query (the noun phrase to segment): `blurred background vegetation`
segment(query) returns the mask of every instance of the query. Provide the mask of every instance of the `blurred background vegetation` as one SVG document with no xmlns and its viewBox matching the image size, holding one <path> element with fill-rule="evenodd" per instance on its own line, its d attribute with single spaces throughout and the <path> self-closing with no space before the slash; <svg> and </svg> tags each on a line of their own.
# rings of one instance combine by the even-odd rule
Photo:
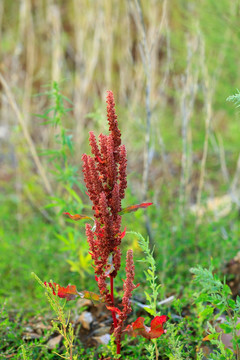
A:
<svg viewBox="0 0 240 360">
<path fill-rule="evenodd" d="M 198 264 L 207 265 L 211 258 L 220 272 L 224 266 L 239 251 L 239 209 L 240 147 L 239 114 L 234 105 L 226 101 L 227 97 L 236 92 L 240 82 L 239 56 L 240 46 L 239 18 L 240 12 L 239 1 L 189 0 L 110 1 L 76 0 L 22 0 L 16 1 L 0 0 L 0 90 L 0 202 L 1 206 L 0 245 L 0 296 L 6 310 L 23 312 L 27 315 L 46 312 L 47 305 L 43 294 L 31 277 L 31 271 L 36 272 L 43 280 L 79 284 L 82 289 L 96 290 L 83 224 L 74 223 L 64 218 L 61 212 L 90 213 L 91 209 L 85 190 L 81 168 L 81 154 L 89 151 L 88 132 L 93 129 L 96 134 L 107 131 L 105 98 L 108 88 L 114 92 L 120 129 L 128 152 L 128 189 L 124 206 L 149 200 L 155 204 L 145 212 L 139 211 L 125 216 L 122 224 L 149 237 L 155 250 L 159 278 L 162 284 L 160 299 L 171 294 L 183 295 L 191 278 L 189 268 Z M 129 234 L 123 241 L 123 254 L 129 246 L 134 248 L 136 261 L 140 252 L 135 237 Z M 136 277 L 142 279 L 141 267 L 136 263 Z"/>
</svg>

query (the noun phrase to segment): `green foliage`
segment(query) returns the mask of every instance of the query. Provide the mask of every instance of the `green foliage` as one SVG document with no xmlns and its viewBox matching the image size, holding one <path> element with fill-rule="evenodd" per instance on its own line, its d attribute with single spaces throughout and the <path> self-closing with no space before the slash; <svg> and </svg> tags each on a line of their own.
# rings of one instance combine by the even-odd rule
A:
<svg viewBox="0 0 240 360">
<path fill-rule="evenodd" d="M 60 195 L 59 191 L 65 190 L 72 199 L 76 201 L 78 205 L 82 205 L 82 201 L 75 191 L 72 190 L 73 185 L 79 186 L 78 176 L 77 172 L 78 168 L 71 163 L 74 153 L 74 146 L 71 133 L 70 135 L 68 130 L 65 126 L 64 122 L 66 115 L 72 110 L 65 105 L 72 102 L 60 92 L 59 84 L 54 81 L 52 86 L 50 86 L 50 90 L 44 93 L 39 95 L 43 96 L 43 95 L 47 96 L 51 104 L 49 108 L 41 115 L 37 114 L 36 116 L 45 120 L 43 124 L 46 125 L 50 125 L 55 131 L 54 140 L 56 146 L 52 149 L 49 148 L 41 152 L 43 156 L 47 157 L 49 162 L 52 167 L 51 171 L 54 176 L 54 178 L 58 183 L 60 187 L 58 191 L 58 197 L 51 199 L 57 201 L 58 199 L 63 202 L 63 198 Z"/>
<path fill-rule="evenodd" d="M 6 304 L 2 304 L 0 308 L 0 335 L 1 339 L 0 348 L 0 354 L 4 356 L 3 358 L 13 358 L 17 360 L 23 360 L 21 359 L 32 360 L 38 360 L 42 358 L 53 359 L 55 354 L 49 354 L 48 348 L 45 344 L 46 340 L 50 335 L 49 331 L 45 333 L 43 337 L 36 341 L 34 340 L 24 339 L 23 335 L 26 330 L 26 324 L 22 323 L 21 319 L 22 315 L 19 311 L 17 314 L 14 311 L 10 318 L 10 316 L 7 310 Z"/>
<path fill-rule="evenodd" d="M 239 328 L 238 321 L 240 310 L 240 299 L 238 296 L 235 302 L 232 298 L 232 294 L 230 288 L 226 284 L 221 282 L 217 275 L 213 273 L 213 269 L 212 265 L 209 269 L 204 269 L 199 266 L 197 268 L 193 268 L 190 270 L 194 275 L 194 282 L 200 287 L 195 294 L 195 302 L 204 305 L 204 310 L 200 313 L 200 317 L 204 318 L 207 321 L 209 334 L 208 339 L 212 345 L 214 345 L 217 350 L 215 350 L 212 359 L 233 359 L 235 358 L 231 350 L 225 347 L 222 341 L 219 332 L 217 332 L 215 327 L 209 322 L 212 318 L 216 326 L 216 320 L 220 315 L 225 314 L 225 318 L 224 322 L 219 324 L 219 326 L 224 334 L 232 334 L 232 340 L 231 340 L 233 348 L 237 355 L 237 359 L 240 359 L 239 337 L 237 333 Z M 214 315 L 213 308 L 215 312 Z"/>
<path fill-rule="evenodd" d="M 147 284 L 147 289 L 145 292 L 146 300 L 148 304 L 144 309 L 146 311 L 153 317 L 161 315 L 157 308 L 157 301 L 159 294 L 159 290 L 161 286 L 160 284 L 157 284 L 156 267 L 155 259 L 154 258 L 153 253 L 150 249 L 149 240 L 144 238 L 140 233 L 129 231 L 128 234 L 133 234 L 137 236 L 139 245 L 145 255 L 143 259 L 137 261 L 146 264 L 147 270 L 143 270 L 145 275 Z M 147 358 L 150 360 L 153 360 L 158 357 L 157 339 L 153 339 L 150 343 L 145 345 L 148 352 Z"/>
<path fill-rule="evenodd" d="M 160 290 L 162 296 L 172 291 L 177 294 L 181 293 L 186 286 L 191 282 L 191 277 L 188 269 L 198 264 L 204 267 L 208 267 L 212 257 L 215 268 L 221 269 L 223 265 L 223 258 L 225 263 L 236 255 L 240 233 L 239 220 L 237 214 L 237 209 L 233 208 L 231 213 L 224 218 L 214 219 L 213 214 L 206 213 L 202 218 L 199 224 L 197 218 L 189 210 L 185 215 L 183 224 L 179 212 L 179 208 L 177 204 L 154 211 L 154 207 L 149 209 L 154 231 L 153 234 L 155 246 L 155 252 L 157 269 L 162 287 Z M 165 198 L 161 201 L 171 201 Z"/>
<path fill-rule="evenodd" d="M 237 106 L 235 107 L 239 107 L 240 105 L 240 93 L 238 89 L 237 88 L 237 93 L 228 97 L 226 100 L 232 102 Z"/>
<path fill-rule="evenodd" d="M 146 264 L 147 268 L 144 272 L 148 286 L 148 288 L 152 291 L 145 291 L 146 300 L 149 305 L 148 307 L 145 307 L 145 310 L 151 315 L 155 317 L 161 314 L 157 310 L 157 301 L 159 294 L 159 290 L 161 286 L 161 285 L 156 282 L 157 278 L 156 273 L 156 265 L 155 260 L 153 256 L 153 251 L 150 250 L 149 241 L 148 239 L 144 239 L 144 238 L 140 233 L 136 233 L 136 232 L 131 231 L 126 233 L 131 234 L 133 234 L 137 236 L 139 245 L 146 257 L 140 260 L 138 260 L 138 262 Z"/>
<path fill-rule="evenodd" d="M 22 352 L 23 360 L 30 360 L 30 359 L 27 354 L 27 352 L 24 345 L 22 345 Z"/>
<path fill-rule="evenodd" d="M 121 357 L 121 355 L 116 353 L 116 349 L 115 338 L 113 334 L 112 334 L 110 338 L 110 342 L 106 345 L 104 351 L 103 349 L 102 355 L 108 357 L 106 356 L 110 356 L 114 359 L 120 359 Z"/>
<path fill-rule="evenodd" d="M 69 130 L 65 127 L 66 117 L 71 109 L 65 106 L 72 103 L 68 98 L 61 93 L 58 82 L 53 82 L 50 90 L 40 95 L 46 95 L 51 103 L 50 107 L 45 111 L 43 115 L 36 115 L 45 120 L 44 124 L 50 125 L 55 130 L 55 148 L 42 151 L 42 156 L 44 155 L 48 160 L 51 172 L 54 180 L 58 185 L 54 196 L 50 198 L 50 203 L 44 207 L 47 209 L 56 208 L 60 215 L 67 210 L 74 212 L 81 213 L 83 209 L 89 207 L 84 205 L 81 197 L 84 186 L 80 183 L 78 174 L 79 170 L 76 166 L 71 163 L 74 156 L 74 144 Z M 63 244 L 62 251 L 68 252 L 69 259 L 67 261 L 70 265 L 71 271 L 78 272 L 81 278 L 81 283 L 83 284 L 87 275 L 90 271 L 91 258 L 88 252 L 88 246 L 86 240 L 78 241 L 83 236 L 79 229 L 79 224 L 74 226 L 72 221 L 67 220 L 67 225 L 62 226 L 63 220 L 56 224 L 58 228 L 56 232 L 56 236 Z"/>
<path fill-rule="evenodd" d="M 174 324 L 168 323 L 167 326 L 168 340 L 168 344 L 169 350 L 166 351 L 167 355 L 170 360 L 181 360 L 188 359 L 190 358 L 185 356 L 186 353 L 184 349 L 184 344 L 180 339 L 179 332 L 178 334 L 179 325 L 178 327 Z"/>
</svg>

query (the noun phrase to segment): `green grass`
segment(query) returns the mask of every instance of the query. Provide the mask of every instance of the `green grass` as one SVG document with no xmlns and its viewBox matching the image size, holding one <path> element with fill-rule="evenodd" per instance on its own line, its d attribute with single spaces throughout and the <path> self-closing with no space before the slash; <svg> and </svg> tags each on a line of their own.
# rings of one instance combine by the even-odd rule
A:
<svg viewBox="0 0 240 360">
<path fill-rule="evenodd" d="M 96 291 L 93 276 L 87 276 L 82 280 L 76 272 L 71 272 L 67 261 L 71 253 L 61 250 L 63 245 L 56 235 L 61 228 L 58 223 L 60 218 L 56 217 L 56 224 L 47 223 L 40 214 L 25 207 L 25 214 L 20 223 L 16 220 L 17 214 L 16 207 L 16 198 L 11 198 L 6 201 L 6 197 L 2 195 L 1 200 L 3 214 L 3 226 L 0 232 L 4 241 L 1 245 L 0 261 L 1 279 L 1 287 L 0 291 L 1 301 L 4 306 L 3 322 L 0 327 L 3 335 L 7 330 L 8 353 L 4 347 L 5 355 L 12 352 L 22 352 L 21 346 L 26 342 L 22 340 L 22 334 L 29 318 L 33 316 L 52 316 L 42 288 L 35 281 L 31 275 L 32 270 L 43 280 L 49 281 L 51 279 L 64 285 L 70 283 L 82 286 L 86 289 Z M 239 221 L 237 212 L 233 211 L 231 215 L 218 221 L 212 219 L 210 214 L 199 226 L 192 215 L 187 216 L 182 224 L 177 208 L 165 209 L 170 200 L 166 198 L 160 210 L 155 206 L 149 209 L 155 244 L 155 254 L 157 275 L 161 285 L 158 297 L 158 302 L 173 293 L 181 298 L 181 302 L 188 306 L 192 296 L 190 267 L 198 265 L 209 266 L 211 259 L 219 274 L 223 270 L 225 263 L 233 257 L 238 249 L 239 229 Z M 143 256 L 137 244 L 137 238 L 129 233 L 123 241 L 123 254 L 130 245 L 135 249 L 136 282 L 141 282 L 141 290 L 136 292 L 138 299 L 144 303 L 143 289 L 149 290 L 143 278 L 144 265 L 136 261 Z M 140 229 L 144 233 L 142 212 L 138 211 L 133 216 L 125 215 L 124 220 L 128 230 Z M 37 346 L 42 343 L 38 341 L 31 343 L 28 352 L 33 359 L 37 359 Z M 42 351 L 46 359 L 56 358 L 43 347 Z M 82 229 L 79 234 L 79 244 L 86 240 Z M 135 199 L 128 192 L 126 202 L 134 203 Z M 124 264 L 120 271 L 119 279 L 124 276 Z M 133 351 L 130 343 L 126 348 L 126 353 Z M 137 351 L 142 354 L 142 344 L 139 349 L 134 349 L 137 357 Z M 116 284 L 117 289 L 122 288 L 120 279 Z M 66 307 L 70 309 L 74 307 L 73 302 Z M 9 319 L 7 314 L 14 314 L 14 318 Z M 82 347 L 75 346 L 79 354 Z M 12 332 L 16 335 L 14 339 L 10 337 Z M 161 311 L 174 311 L 168 308 Z M 77 254 L 74 260 L 77 261 Z"/>
</svg>

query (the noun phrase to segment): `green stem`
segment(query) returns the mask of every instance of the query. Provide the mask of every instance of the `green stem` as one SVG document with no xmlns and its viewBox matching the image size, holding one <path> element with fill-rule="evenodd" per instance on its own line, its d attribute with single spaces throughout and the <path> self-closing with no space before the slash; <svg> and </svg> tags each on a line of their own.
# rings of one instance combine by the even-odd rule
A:
<svg viewBox="0 0 240 360">
<path fill-rule="evenodd" d="M 233 329 L 233 337 L 235 341 L 236 345 L 236 356 L 237 360 L 240 360 L 240 351 L 238 343 L 238 337 L 236 329 L 236 323 L 234 319 L 234 316 L 232 315 L 228 301 L 228 299 L 224 300 L 226 301 L 227 308 L 226 310 L 229 317 L 231 321 Z"/>
<path fill-rule="evenodd" d="M 155 350 L 156 356 L 156 360 L 158 360 L 159 354 L 159 352 L 157 346 L 157 339 L 155 339 Z"/>
</svg>

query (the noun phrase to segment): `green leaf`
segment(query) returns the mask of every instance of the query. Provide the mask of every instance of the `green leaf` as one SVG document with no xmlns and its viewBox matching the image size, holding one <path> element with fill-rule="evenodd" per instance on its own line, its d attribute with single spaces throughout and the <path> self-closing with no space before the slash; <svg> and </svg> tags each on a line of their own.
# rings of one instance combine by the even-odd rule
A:
<svg viewBox="0 0 240 360">
<path fill-rule="evenodd" d="M 219 326 L 224 332 L 225 333 L 227 334 L 232 332 L 233 330 L 232 326 L 230 326 L 230 325 L 226 323 L 221 323 L 223 324 L 219 324 Z"/>
<path fill-rule="evenodd" d="M 234 310 L 236 306 L 236 304 L 234 300 L 233 299 L 229 299 L 228 302 L 230 308 Z"/>
<path fill-rule="evenodd" d="M 154 277 L 154 274 L 152 270 L 148 269 L 147 271 L 150 276 Z"/>
<path fill-rule="evenodd" d="M 149 294 L 145 291 L 145 293 L 144 291 L 147 301 L 149 301 L 150 304 L 151 302 L 151 298 Z"/>
<path fill-rule="evenodd" d="M 206 336 L 203 340 L 204 341 L 209 341 L 218 339 L 218 338 L 220 334 L 221 333 L 212 333 L 214 334 L 210 334 Z"/>
<path fill-rule="evenodd" d="M 224 284 L 223 287 L 223 289 L 222 289 L 225 296 L 230 295 L 231 295 L 231 290 L 228 285 Z"/>
<path fill-rule="evenodd" d="M 150 315 L 154 316 L 155 314 L 154 310 L 150 308 L 146 307 L 144 307 L 144 310 L 150 314 Z"/>
<path fill-rule="evenodd" d="M 68 186 L 67 185 L 65 186 L 64 187 L 73 198 L 81 205 L 83 204 L 82 200 L 75 191 Z"/>
<path fill-rule="evenodd" d="M 210 306 L 206 307 L 199 315 L 199 317 L 203 319 L 204 320 L 206 319 L 213 314 L 214 308 Z"/>
</svg>

